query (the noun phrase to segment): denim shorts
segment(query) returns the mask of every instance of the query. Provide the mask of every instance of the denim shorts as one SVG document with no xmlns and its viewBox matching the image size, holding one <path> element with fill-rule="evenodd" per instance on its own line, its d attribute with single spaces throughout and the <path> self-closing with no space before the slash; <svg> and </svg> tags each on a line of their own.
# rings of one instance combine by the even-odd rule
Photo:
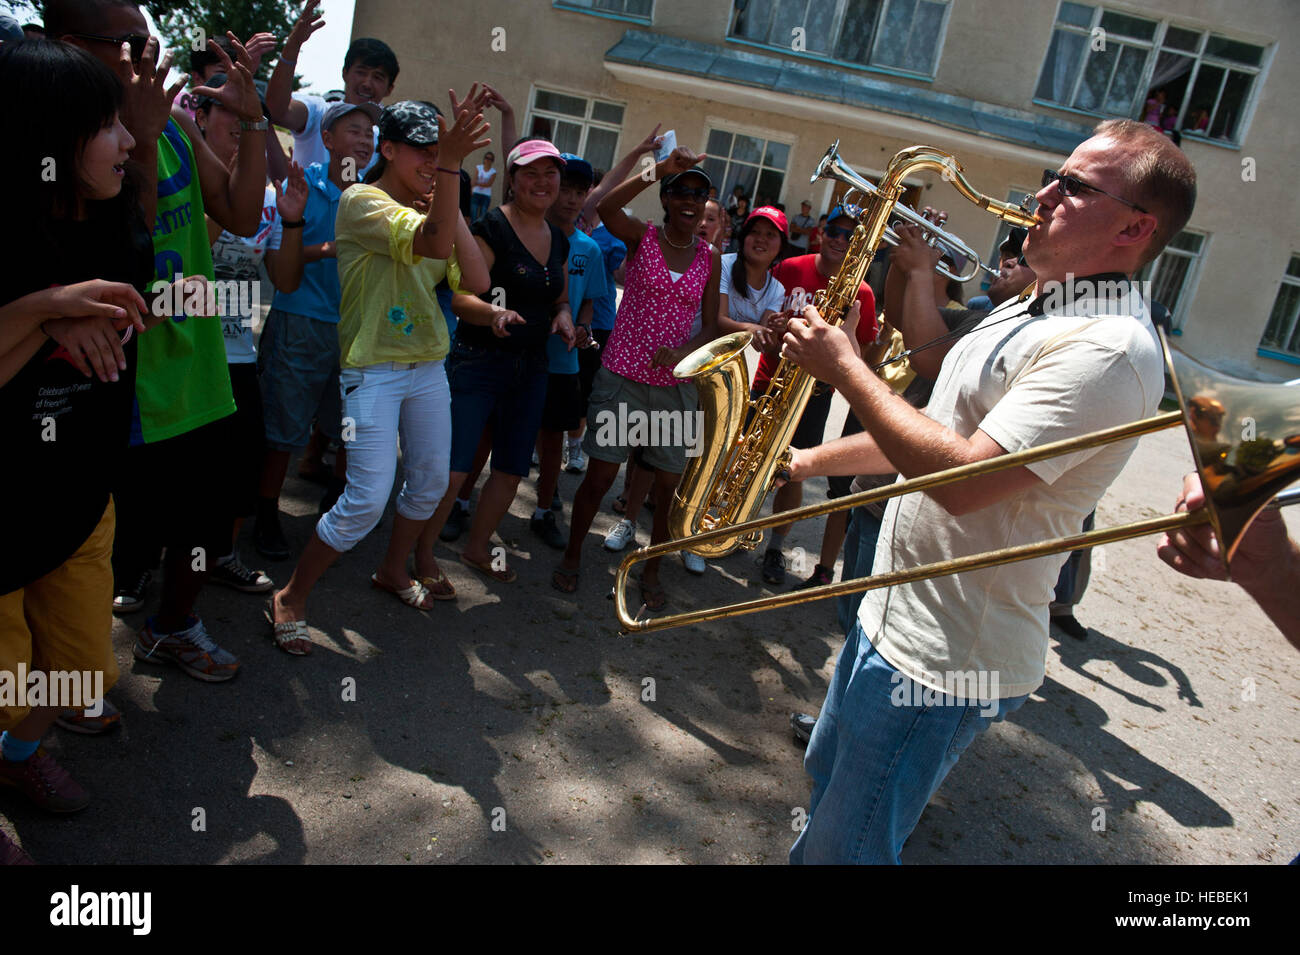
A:
<svg viewBox="0 0 1300 955">
<path fill-rule="evenodd" d="M 267 444 L 276 450 L 295 451 L 309 444 L 313 418 L 322 434 L 337 441 L 341 435 L 341 404 L 339 388 L 339 367 L 340 355 L 337 325 L 271 308 L 259 341 L 258 366 L 261 384 Z"/>
<path fill-rule="evenodd" d="M 492 470 L 524 478 L 530 471 L 532 453 L 541 425 L 549 377 L 546 351 L 534 354 L 471 346 L 456 342 L 446 363 L 446 372 L 451 394 L 452 428 L 451 472 L 466 473 L 472 470 L 474 457 L 485 428 L 492 429 Z"/>
</svg>

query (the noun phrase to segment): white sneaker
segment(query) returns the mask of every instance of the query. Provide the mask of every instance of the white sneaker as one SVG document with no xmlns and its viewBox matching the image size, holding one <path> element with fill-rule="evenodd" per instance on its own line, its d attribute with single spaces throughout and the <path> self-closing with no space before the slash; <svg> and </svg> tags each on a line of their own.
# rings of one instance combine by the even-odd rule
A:
<svg viewBox="0 0 1300 955">
<path fill-rule="evenodd" d="M 570 473 L 581 473 L 586 470 L 587 462 L 587 458 L 581 444 L 581 438 L 579 440 L 568 444 L 568 452 L 567 461 L 565 465 L 565 470 Z"/>
<path fill-rule="evenodd" d="M 691 551 L 682 551 L 681 556 L 686 570 L 691 573 L 697 575 L 702 575 L 707 571 L 707 566 L 703 557 Z"/>
<path fill-rule="evenodd" d="M 636 524 L 629 519 L 625 518 L 620 520 L 606 537 L 604 543 L 606 549 L 617 552 L 622 550 L 635 540 Z"/>
</svg>

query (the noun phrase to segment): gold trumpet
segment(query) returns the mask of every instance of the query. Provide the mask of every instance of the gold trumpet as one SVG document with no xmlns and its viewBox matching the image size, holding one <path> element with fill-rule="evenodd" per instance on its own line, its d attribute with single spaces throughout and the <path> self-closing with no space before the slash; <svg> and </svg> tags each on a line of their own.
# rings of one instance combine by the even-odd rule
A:
<svg viewBox="0 0 1300 955">
<path fill-rule="evenodd" d="M 814 600 L 945 576 L 1210 523 L 1217 535 L 1227 570 L 1250 523 L 1263 507 L 1300 503 L 1300 493 L 1278 493 L 1300 478 L 1300 379 L 1277 385 L 1262 385 L 1226 376 L 1170 348 L 1161 333 L 1165 361 L 1181 409 L 1074 438 L 922 476 L 853 495 L 638 550 L 621 561 L 613 593 L 622 633 L 653 631 L 794 605 Z M 633 565 L 688 548 L 696 552 L 725 536 L 754 535 L 765 528 L 806 519 L 1064 455 L 1180 426 L 1186 429 L 1205 494 L 1207 507 L 1041 542 L 1020 545 L 873 576 L 849 580 L 724 606 L 641 620 L 629 613 L 625 596 L 626 581 Z"/>
</svg>

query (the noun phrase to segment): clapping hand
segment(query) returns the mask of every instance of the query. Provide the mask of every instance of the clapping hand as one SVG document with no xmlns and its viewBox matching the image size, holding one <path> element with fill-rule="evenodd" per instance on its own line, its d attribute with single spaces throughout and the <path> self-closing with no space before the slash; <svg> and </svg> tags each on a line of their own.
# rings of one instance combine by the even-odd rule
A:
<svg viewBox="0 0 1300 955">
<path fill-rule="evenodd" d="M 253 123 L 263 120 L 262 107 L 247 64 L 251 62 L 246 49 L 233 33 L 228 31 L 226 35 L 236 52 L 239 62 L 233 62 L 223 49 L 213 40 L 209 38 L 209 47 L 220 58 L 222 71 L 227 75 L 227 82 L 219 88 L 200 86 L 192 91 L 195 96 L 207 96 L 238 115 L 242 121 Z"/>
<path fill-rule="evenodd" d="M 293 222 L 302 220 L 308 197 L 308 189 L 303 168 L 296 162 L 291 161 L 288 174 L 282 183 L 273 181 L 276 197 L 277 210 L 282 220 Z"/>
</svg>

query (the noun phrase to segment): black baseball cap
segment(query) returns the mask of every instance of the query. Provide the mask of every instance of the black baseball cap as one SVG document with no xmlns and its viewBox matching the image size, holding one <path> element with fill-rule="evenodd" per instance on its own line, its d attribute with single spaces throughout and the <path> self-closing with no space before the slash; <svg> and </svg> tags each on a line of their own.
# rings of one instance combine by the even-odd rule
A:
<svg viewBox="0 0 1300 955">
<path fill-rule="evenodd" d="M 436 144 L 439 138 L 438 113 L 432 105 L 421 101 L 403 100 L 385 107 L 378 121 L 379 136 L 383 140 L 405 143 L 413 146 L 420 147 Z"/>
<path fill-rule="evenodd" d="M 1011 255 L 1019 256 L 1022 252 L 1022 246 L 1027 234 L 1027 230 L 1019 227 L 1013 227 L 1009 233 L 999 246 L 999 252 L 1004 257 Z"/>
<path fill-rule="evenodd" d="M 696 176 L 702 179 L 706 188 L 711 188 L 713 184 L 709 176 L 702 168 L 696 166 L 684 171 L 668 176 L 661 180 L 660 189 L 661 196 L 676 185 L 678 181 L 688 176 Z"/>
</svg>

